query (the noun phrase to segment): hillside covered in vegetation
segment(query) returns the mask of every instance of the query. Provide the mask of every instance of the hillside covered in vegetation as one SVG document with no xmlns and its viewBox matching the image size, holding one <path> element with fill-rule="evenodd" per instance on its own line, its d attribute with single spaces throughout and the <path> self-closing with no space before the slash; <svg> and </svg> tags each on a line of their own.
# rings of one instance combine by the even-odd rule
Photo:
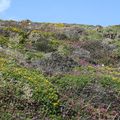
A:
<svg viewBox="0 0 120 120">
<path fill-rule="evenodd" d="M 120 118 L 120 25 L 109 26 L 107 27 L 87 25 L 77 24 L 49 23 L 37 23 L 26 20 L 18 22 L 16 21 L 6 21 L 0 20 L 0 120 L 119 120 Z"/>
</svg>

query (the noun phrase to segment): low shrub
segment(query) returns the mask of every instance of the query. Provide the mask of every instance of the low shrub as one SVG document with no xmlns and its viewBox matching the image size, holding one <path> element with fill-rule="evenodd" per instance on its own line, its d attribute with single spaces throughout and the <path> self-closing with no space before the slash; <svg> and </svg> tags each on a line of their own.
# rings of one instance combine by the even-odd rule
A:
<svg viewBox="0 0 120 120">
<path fill-rule="evenodd" d="M 41 74 L 38 72 L 34 70 L 26 69 L 28 68 L 21 67 L 15 64 L 15 61 L 6 59 L 2 57 L 0 57 L 0 96 L 1 100 L 0 105 L 3 106 L 6 104 L 7 104 L 8 109 L 6 108 L 7 110 L 10 109 L 10 106 L 13 105 L 13 109 L 11 106 L 11 109 L 23 110 L 20 112 L 24 112 L 27 106 L 29 109 L 29 105 L 26 104 L 38 104 L 38 107 L 35 108 L 32 110 L 37 109 L 38 111 L 42 108 L 41 114 L 43 111 L 43 115 L 46 110 L 48 111 L 47 115 L 50 114 L 57 114 L 59 109 L 60 102 L 59 101 L 59 97 L 57 92 L 53 85 Z M 3 110 L 3 114 L 5 112 L 3 107 L 0 109 Z M 25 101 L 19 105 L 19 101 L 20 102 Z M 39 105 L 40 106 L 42 107 L 39 108 Z M 16 107 L 18 108 L 15 108 Z M 17 112 L 16 113 L 17 115 Z"/>
</svg>

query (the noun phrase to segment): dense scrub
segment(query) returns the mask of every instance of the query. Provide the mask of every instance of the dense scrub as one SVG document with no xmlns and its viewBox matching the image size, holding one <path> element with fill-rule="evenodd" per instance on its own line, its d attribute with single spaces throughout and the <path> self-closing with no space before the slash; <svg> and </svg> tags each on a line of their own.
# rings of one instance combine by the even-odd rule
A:
<svg viewBox="0 0 120 120">
<path fill-rule="evenodd" d="M 55 23 L 34 23 L 28 20 L 19 22 L 13 21 L 2 21 L 1 19 L 0 24 L 0 119 L 3 120 L 96 120 L 100 119 L 105 120 L 120 120 L 120 25 L 104 27 L 100 26 L 84 25 L 71 24 Z"/>
</svg>

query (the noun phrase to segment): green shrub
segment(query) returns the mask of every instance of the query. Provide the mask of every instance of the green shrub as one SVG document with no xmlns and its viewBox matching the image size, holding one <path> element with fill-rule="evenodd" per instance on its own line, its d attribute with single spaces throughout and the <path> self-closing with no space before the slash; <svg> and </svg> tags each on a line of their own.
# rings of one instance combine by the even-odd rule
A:
<svg viewBox="0 0 120 120">
<path fill-rule="evenodd" d="M 72 49 L 69 45 L 61 44 L 60 46 L 59 44 L 58 51 L 59 53 L 65 55 L 69 55 L 72 51 Z"/>
<path fill-rule="evenodd" d="M 86 31 L 87 35 L 83 36 L 86 37 L 83 39 L 88 40 L 102 40 L 103 38 L 103 37 L 102 33 L 100 33 L 95 30 L 88 30 Z"/>
<path fill-rule="evenodd" d="M 79 89 L 85 88 L 83 87 L 85 86 L 92 81 L 91 80 L 91 79 L 89 75 L 88 76 L 86 75 L 78 75 L 80 76 L 72 75 L 66 75 L 63 77 L 58 78 L 60 77 L 56 78 L 58 77 L 54 78 L 53 77 L 54 84 L 58 85 L 59 89 L 63 90 L 67 90 L 72 89 L 74 90 L 74 92 L 78 90 Z"/>
<path fill-rule="evenodd" d="M 61 23 L 54 24 L 55 27 L 62 28 L 66 26 L 62 23 Z"/>
<path fill-rule="evenodd" d="M 51 52 L 56 51 L 59 45 L 59 41 L 54 39 L 46 40 L 48 39 L 43 39 L 37 42 L 33 43 L 34 48 L 39 51 L 44 52 Z"/>
<path fill-rule="evenodd" d="M 12 115 L 10 113 L 4 112 L 5 113 L 1 113 L 0 118 L 2 120 L 12 120 Z"/>
<path fill-rule="evenodd" d="M 0 46 L 3 46 L 1 47 L 6 46 L 7 48 L 9 41 L 8 39 L 10 39 L 2 36 L 0 36 Z"/>
<path fill-rule="evenodd" d="M 118 78 L 113 77 L 108 75 L 103 75 L 105 76 L 101 76 L 101 78 L 100 83 L 101 83 L 103 87 L 111 88 L 119 92 L 120 92 L 120 79 Z"/>
<path fill-rule="evenodd" d="M 5 27 L 4 30 L 9 31 L 11 31 L 17 33 L 21 33 L 23 31 L 19 28 L 15 27 Z"/>
</svg>

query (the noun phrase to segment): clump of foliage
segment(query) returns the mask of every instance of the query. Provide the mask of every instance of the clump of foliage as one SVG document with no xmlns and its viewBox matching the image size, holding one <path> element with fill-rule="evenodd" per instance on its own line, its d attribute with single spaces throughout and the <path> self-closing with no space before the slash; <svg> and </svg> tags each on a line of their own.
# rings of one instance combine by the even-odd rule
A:
<svg viewBox="0 0 120 120">
<path fill-rule="evenodd" d="M 84 35 L 82 39 L 85 40 L 102 40 L 103 38 L 103 37 L 102 33 L 99 32 L 95 30 L 87 30 L 86 33 L 85 37 Z"/>
<path fill-rule="evenodd" d="M 16 27 L 5 27 L 4 30 L 8 31 L 17 32 L 15 33 L 20 33 L 22 30 Z"/>
<path fill-rule="evenodd" d="M 7 47 L 9 42 L 8 38 L 4 37 L 5 36 L 0 36 L 0 46 L 3 46 L 1 47 L 6 46 Z"/>
<path fill-rule="evenodd" d="M 34 46 L 36 50 L 44 52 L 51 52 L 56 51 L 59 45 L 59 41 L 54 39 L 47 40 L 43 39 L 37 42 L 33 43 L 33 47 Z"/>
<path fill-rule="evenodd" d="M 62 28 L 66 26 L 62 23 L 61 23 L 54 24 L 55 27 Z"/>
</svg>

